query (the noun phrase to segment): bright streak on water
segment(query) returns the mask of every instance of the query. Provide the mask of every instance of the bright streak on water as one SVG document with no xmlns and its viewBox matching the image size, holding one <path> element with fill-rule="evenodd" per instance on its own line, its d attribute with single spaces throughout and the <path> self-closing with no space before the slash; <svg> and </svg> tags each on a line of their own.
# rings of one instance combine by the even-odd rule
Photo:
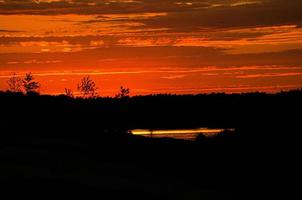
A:
<svg viewBox="0 0 302 200">
<path fill-rule="evenodd" d="M 130 132 L 134 135 L 139 135 L 148 137 L 161 138 L 166 137 L 180 139 L 195 140 L 198 135 L 202 134 L 208 137 L 214 136 L 219 134 L 227 130 L 228 131 L 234 131 L 234 129 L 230 129 L 204 128 L 198 128 L 194 129 L 163 129 L 159 130 L 143 129 L 134 129 Z"/>
</svg>

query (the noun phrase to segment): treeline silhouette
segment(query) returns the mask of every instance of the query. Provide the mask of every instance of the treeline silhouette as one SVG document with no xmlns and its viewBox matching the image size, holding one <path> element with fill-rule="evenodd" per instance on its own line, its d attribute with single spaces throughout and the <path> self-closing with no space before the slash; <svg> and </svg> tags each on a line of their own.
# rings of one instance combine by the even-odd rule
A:
<svg viewBox="0 0 302 200">
<path fill-rule="evenodd" d="M 288 187 L 292 190 L 296 188 L 289 179 L 296 174 L 294 162 L 297 158 L 295 152 L 299 152 L 294 148 L 299 147 L 300 122 L 302 91 L 301 89 L 273 94 L 261 93 L 227 94 L 222 93 L 191 95 L 153 95 L 122 98 L 76 98 L 65 95 L 54 96 L 32 93 L 26 94 L 15 92 L 0 92 L 1 128 L 0 144 L 1 168 L 0 178 L 4 190 L 56 192 L 64 192 L 70 195 L 81 193 L 102 196 L 108 195 L 112 198 L 165 199 L 227 199 L 257 197 L 264 192 L 279 196 L 279 191 L 285 191 L 289 198 Z M 146 138 L 128 134 L 128 130 L 135 128 L 155 129 L 160 128 L 193 128 L 196 127 L 235 128 L 235 134 L 226 132 L 213 138 L 198 137 L 195 142 L 165 138 Z"/>
<path fill-rule="evenodd" d="M 198 127 L 233 128 L 261 126 L 275 126 L 288 125 L 293 126 L 301 123 L 294 114 L 300 112 L 301 106 L 302 90 L 293 90 L 286 92 L 282 92 L 275 94 L 259 93 L 227 94 L 221 93 L 190 95 L 179 95 L 163 94 L 122 98 L 118 98 L 102 97 L 90 99 L 82 98 L 74 98 L 64 95 L 53 96 L 33 94 L 25 95 L 21 93 L 5 92 L 0 92 L 0 104 L 2 113 L 1 117 L 3 121 L 23 123 L 31 123 L 27 120 L 33 120 L 35 124 L 47 124 L 55 120 L 55 124 L 66 121 L 79 126 L 82 124 L 97 124 L 98 128 L 126 129 L 141 128 L 188 128 Z M 30 117 L 17 117 L 19 113 L 27 113 Z"/>
<path fill-rule="evenodd" d="M 25 74 L 23 78 L 22 78 L 14 72 L 8 79 L 7 82 L 8 89 L 7 90 L 8 92 L 17 93 L 21 94 L 22 93 L 29 95 L 38 95 L 40 94 L 40 90 L 41 84 L 35 80 L 34 75 L 30 72 L 29 72 Z M 74 95 L 74 91 L 73 90 L 69 88 L 65 88 L 64 91 L 64 95 L 68 96 L 69 97 L 74 98 L 75 96 L 83 98 L 87 98 L 94 99 L 100 97 L 98 93 L 98 89 L 99 89 L 94 81 L 95 80 L 92 80 L 90 76 L 84 76 L 77 85 L 77 89 L 78 95 Z M 130 95 L 130 88 L 125 88 L 127 87 L 120 86 L 120 90 L 118 94 L 115 95 L 115 98 L 128 98 Z"/>
</svg>

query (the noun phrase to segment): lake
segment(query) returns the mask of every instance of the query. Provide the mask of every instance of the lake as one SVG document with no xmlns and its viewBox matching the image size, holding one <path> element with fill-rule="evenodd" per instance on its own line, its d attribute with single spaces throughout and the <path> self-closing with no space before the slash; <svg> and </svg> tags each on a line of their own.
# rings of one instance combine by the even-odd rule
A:
<svg viewBox="0 0 302 200">
<path fill-rule="evenodd" d="M 158 129 L 154 130 L 146 129 L 134 129 L 130 131 L 133 135 L 138 135 L 155 138 L 167 138 L 165 137 L 179 139 L 191 140 L 195 140 L 198 135 L 202 134 L 206 136 L 207 137 L 212 137 L 217 135 L 225 131 L 236 131 L 233 129 L 211 128 L 208 128 L 202 127 L 204 128 L 184 129 Z"/>
</svg>

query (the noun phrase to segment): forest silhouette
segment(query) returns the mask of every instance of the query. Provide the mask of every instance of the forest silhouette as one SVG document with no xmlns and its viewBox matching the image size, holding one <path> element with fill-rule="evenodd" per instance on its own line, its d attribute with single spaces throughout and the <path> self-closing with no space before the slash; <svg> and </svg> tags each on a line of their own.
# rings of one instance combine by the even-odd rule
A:
<svg viewBox="0 0 302 200">
<path fill-rule="evenodd" d="M 182 95 L 162 94 L 142 96 L 129 96 L 130 90 L 121 86 L 121 93 L 113 97 L 102 97 L 96 96 L 95 90 L 80 97 L 74 97 L 71 90 L 67 89 L 65 94 L 55 96 L 44 95 L 31 91 L 38 89 L 36 82 L 32 88 L 24 93 L 20 90 L 0 92 L 1 152 L 1 179 L 5 190 L 22 191 L 63 192 L 67 194 L 93 194 L 101 197 L 108 196 L 113 198 L 162 199 L 233 199 L 248 195 L 258 196 L 261 192 L 275 193 L 279 190 L 294 186 L 288 184 L 288 179 L 296 173 L 294 169 L 289 170 L 289 159 L 299 136 L 302 93 L 301 89 L 270 94 L 260 92 L 235 94 L 214 93 L 210 94 Z M 201 135 L 194 141 L 179 140 L 170 138 L 147 138 L 130 134 L 128 130 L 140 128 L 153 130 L 175 128 L 181 129 L 197 127 L 234 128 L 235 134 L 227 131 L 214 137 L 209 138 Z M 83 78 L 84 82 L 91 83 L 90 78 Z M 97 89 L 93 83 L 92 88 Z"/>
</svg>

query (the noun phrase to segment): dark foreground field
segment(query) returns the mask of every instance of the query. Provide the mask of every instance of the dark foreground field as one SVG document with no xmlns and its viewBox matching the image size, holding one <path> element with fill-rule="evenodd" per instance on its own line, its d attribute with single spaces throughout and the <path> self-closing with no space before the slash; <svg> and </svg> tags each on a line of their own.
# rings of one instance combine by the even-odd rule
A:
<svg viewBox="0 0 302 200">
<path fill-rule="evenodd" d="M 268 199 L 283 195 L 287 199 L 296 192 L 300 192 L 300 186 L 294 182 L 297 177 L 299 155 L 298 151 L 299 143 L 298 136 L 301 132 L 300 123 L 302 92 L 298 90 L 274 95 L 260 93 L 231 95 L 220 94 L 187 96 L 178 96 L 164 95 L 118 99 L 103 98 L 90 100 L 74 99 L 63 96 L 43 96 L 0 93 L 0 121 L 0 172 L 1 190 L 14 195 L 40 195 L 41 199 L 54 195 L 58 197 L 63 193 L 68 196 L 95 195 L 104 199 L 213 199 Z M 236 133 L 225 133 L 214 138 L 205 138 L 201 136 L 195 141 L 188 141 L 168 139 L 153 139 L 129 135 L 127 131 L 133 128 L 186 128 L 188 127 L 215 127 L 236 128 Z"/>
</svg>

